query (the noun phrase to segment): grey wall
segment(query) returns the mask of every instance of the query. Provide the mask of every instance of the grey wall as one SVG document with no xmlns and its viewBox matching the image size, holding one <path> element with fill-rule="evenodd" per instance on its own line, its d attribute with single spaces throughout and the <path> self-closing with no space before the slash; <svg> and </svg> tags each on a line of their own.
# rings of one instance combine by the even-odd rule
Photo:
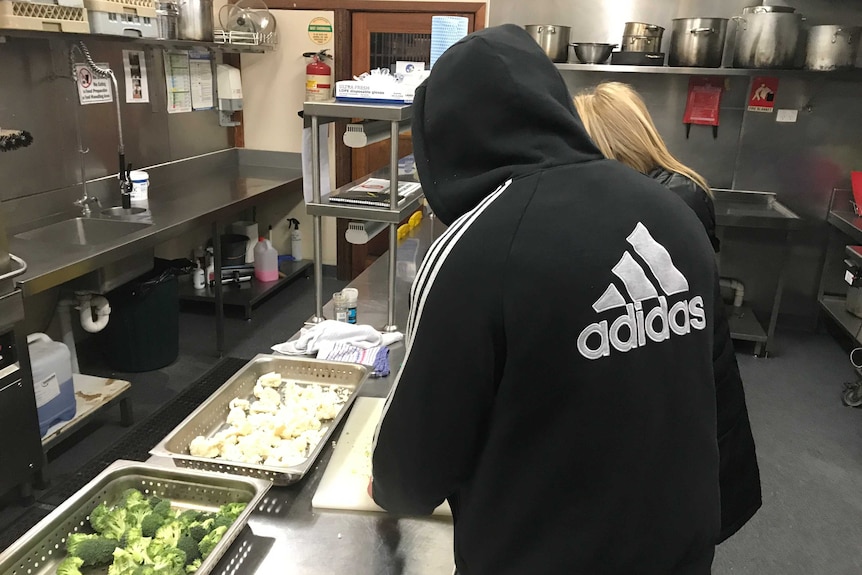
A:
<svg viewBox="0 0 862 575">
<path fill-rule="evenodd" d="M 68 58 L 70 41 L 63 39 L 35 39 L 8 37 L 6 43 L 0 43 L 0 70 L 4 71 L 0 85 L 0 126 L 24 129 L 34 134 L 33 146 L 0 156 L 0 202 L 75 185 L 81 181 L 81 166 L 76 140 L 76 112 L 78 112 L 84 146 L 90 150 L 86 157 L 86 180 L 117 173 L 117 125 L 114 103 L 78 106 L 76 87 L 70 78 Z M 122 42 L 97 41 L 89 37 L 86 42 L 96 62 L 108 62 L 118 76 L 127 159 L 138 168 L 228 148 L 227 129 L 219 127 L 217 111 L 206 111 L 169 115 L 166 110 L 166 90 L 161 49 Z M 122 72 L 122 48 L 145 50 L 149 82 L 150 104 L 126 104 Z"/>
<path fill-rule="evenodd" d="M 688 140 L 682 122 L 689 76 L 681 75 L 563 71 L 563 76 L 573 94 L 604 81 L 622 81 L 633 85 L 644 98 L 671 150 L 684 162 L 703 174 L 713 187 L 776 192 L 780 200 L 801 215 L 814 221 L 811 228 L 794 234 L 795 251 L 791 261 L 782 311 L 786 318 L 810 327 L 818 316 L 817 290 L 827 231 L 825 220 L 832 188 L 849 186 L 849 170 L 858 169 L 862 151 L 862 70 L 858 78 L 837 80 L 827 75 L 775 73 L 781 78 L 775 107 L 800 110 L 797 124 L 776 124 L 774 114 L 748 112 L 745 105 L 750 83 L 749 77 L 727 77 L 722 101 L 718 139 L 713 140 L 710 128 L 693 126 Z M 528 3 L 517 0 L 494 0 L 490 23 L 553 23 L 572 26 L 572 41 L 620 42 L 625 21 L 645 21 L 669 28 L 673 17 L 729 17 L 741 14 L 742 8 L 759 2 L 750 0 L 612 1 L 562 0 Z M 775 263 L 782 244 L 769 234 L 725 229 L 721 263 L 723 274 L 742 278 L 746 283 L 746 297 L 763 318 L 769 313 L 777 271 Z M 764 4 L 790 4 L 805 15 L 808 24 L 862 24 L 862 2 L 850 0 L 794 0 Z M 663 40 L 664 49 L 668 48 L 669 35 L 666 31 Z"/>
</svg>

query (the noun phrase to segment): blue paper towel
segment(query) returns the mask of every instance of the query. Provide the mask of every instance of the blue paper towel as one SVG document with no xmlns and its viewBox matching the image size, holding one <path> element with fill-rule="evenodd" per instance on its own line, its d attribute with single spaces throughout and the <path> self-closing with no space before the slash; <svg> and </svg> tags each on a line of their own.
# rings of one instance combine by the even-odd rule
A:
<svg viewBox="0 0 862 575">
<path fill-rule="evenodd" d="M 465 17 L 455 16 L 432 16 L 431 50 L 430 65 L 432 69 L 436 61 L 445 51 L 455 43 L 468 34 L 469 19 Z"/>
</svg>

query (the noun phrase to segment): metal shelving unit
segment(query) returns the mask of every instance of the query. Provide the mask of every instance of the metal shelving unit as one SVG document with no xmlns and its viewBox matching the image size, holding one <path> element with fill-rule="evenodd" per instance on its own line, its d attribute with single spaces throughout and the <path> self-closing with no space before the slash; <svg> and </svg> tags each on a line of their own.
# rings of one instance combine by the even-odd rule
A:
<svg viewBox="0 0 862 575">
<path fill-rule="evenodd" d="M 307 205 L 307 211 L 313 218 L 314 268 L 315 284 L 315 313 L 310 322 L 315 323 L 323 322 L 323 307 L 321 217 L 327 216 L 386 223 L 389 229 L 387 322 L 383 331 L 397 331 L 395 316 L 395 296 L 397 229 L 400 222 L 418 207 L 423 195 L 421 189 L 399 201 L 397 192 L 398 186 L 398 140 L 402 122 L 412 118 L 412 104 L 370 104 L 330 100 L 323 102 L 304 102 L 303 117 L 307 126 L 311 127 L 312 185 L 312 202 Z M 330 203 L 328 197 L 322 198 L 320 186 L 320 157 L 319 126 L 337 119 L 357 119 L 390 122 L 390 161 L 389 170 L 390 190 L 390 205 L 388 209 L 353 205 Z M 369 174 L 333 192 L 343 191 L 368 179 Z"/>
<path fill-rule="evenodd" d="M 818 295 L 819 304 L 824 313 L 842 328 L 857 344 L 862 344 L 862 320 L 846 310 L 846 294 L 826 293 L 827 278 L 834 277 L 834 267 L 838 260 L 831 261 L 830 254 L 835 254 L 839 251 L 848 258 L 858 263 L 861 258 L 858 250 L 854 250 L 847 241 L 862 245 L 862 218 L 853 211 L 851 190 L 833 189 L 827 221 L 833 229 L 829 236 L 828 245 L 824 255 Z"/>
<path fill-rule="evenodd" d="M 631 73 L 677 75 L 741 76 L 773 75 L 778 76 L 798 76 L 802 75 L 832 79 L 849 78 L 859 79 L 862 75 L 862 70 L 858 69 L 827 71 L 819 71 L 795 69 L 762 69 L 728 68 L 724 67 L 714 68 L 660 66 L 646 66 L 602 64 L 556 63 L 557 68 L 562 71 L 600 72 L 607 73 Z"/>
</svg>

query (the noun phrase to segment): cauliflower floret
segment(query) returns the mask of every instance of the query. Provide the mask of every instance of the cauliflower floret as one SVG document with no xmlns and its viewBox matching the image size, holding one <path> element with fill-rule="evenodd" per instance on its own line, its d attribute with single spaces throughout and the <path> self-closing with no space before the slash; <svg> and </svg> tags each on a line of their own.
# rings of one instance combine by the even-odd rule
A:
<svg viewBox="0 0 862 575">
<path fill-rule="evenodd" d="M 233 407 L 235 408 L 231 408 L 226 421 L 227 424 L 233 426 L 239 426 L 246 421 L 246 413 L 243 409 L 238 407 Z"/>
<path fill-rule="evenodd" d="M 325 402 L 318 405 L 315 415 L 318 420 L 330 420 L 335 418 L 340 408 L 340 406 L 334 403 L 329 403 Z"/>
<path fill-rule="evenodd" d="M 282 462 L 281 458 L 275 455 L 270 455 L 264 460 L 263 464 L 267 466 L 280 467 L 284 466 L 283 462 Z"/>
<path fill-rule="evenodd" d="M 248 410 L 250 406 L 250 402 L 247 400 L 239 398 L 233 398 L 228 406 L 232 409 L 237 408 L 244 410 Z"/>
<path fill-rule="evenodd" d="M 278 411 L 278 405 L 267 401 L 259 400 L 252 403 L 250 407 L 250 413 L 254 414 L 257 413 L 268 413 L 273 414 Z"/>
<path fill-rule="evenodd" d="M 244 456 L 242 450 L 238 445 L 234 444 L 235 445 L 225 446 L 221 454 L 221 458 L 226 460 L 239 462 L 243 462 Z"/>
<path fill-rule="evenodd" d="M 281 386 L 282 382 L 282 378 L 280 374 L 276 372 L 271 372 L 258 377 L 257 384 L 261 386 L 273 388 L 277 388 Z"/>
<path fill-rule="evenodd" d="M 235 427 L 230 428 L 235 431 L 236 435 L 241 436 L 245 436 L 251 434 L 254 430 L 254 426 L 252 422 L 247 418 L 242 424 L 233 426 Z"/>
<path fill-rule="evenodd" d="M 281 404 L 282 400 L 282 396 L 277 390 L 270 387 L 262 387 L 256 386 L 255 390 L 255 394 L 259 399 L 262 402 L 270 403 L 277 406 Z"/>
<path fill-rule="evenodd" d="M 219 455 L 219 449 L 215 442 L 203 436 L 196 436 L 191 442 L 189 448 L 190 453 L 192 456 L 201 457 L 214 458 Z"/>
<path fill-rule="evenodd" d="M 274 413 L 254 413 L 248 416 L 247 421 L 254 431 L 261 430 L 267 430 L 271 431 L 275 429 L 278 423 Z"/>
<path fill-rule="evenodd" d="M 286 398 L 293 397 L 298 386 L 294 380 L 283 380 L 283 385 L 281 388 L 282 395 Z"/>
</svg>

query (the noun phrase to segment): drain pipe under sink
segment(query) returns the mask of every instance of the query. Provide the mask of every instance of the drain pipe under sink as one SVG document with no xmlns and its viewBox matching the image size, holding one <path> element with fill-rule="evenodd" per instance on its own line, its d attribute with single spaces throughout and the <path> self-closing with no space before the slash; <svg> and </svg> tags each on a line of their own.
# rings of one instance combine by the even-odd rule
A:
<svg viewBox="0 0 862 575">
<path fill-rule="evenodd" d="M 101 331 L 107 325 L 111 309 L 107 299 L 101 295 L 82 292 L 75 292 L 76 299 L 63 299 L 58 304 L 59 320 L 62 333 L 62 341 L 68 348 L 70 352 L 73 373 L 80 373 L 72 323 L 72 309 L 78 310 L 82 328 L 89 333 L 95 333 Z"/>
<path fill-rule="evenodd" d="M 733 306 L 737 308 L 743 304 L 745 289 L 744 284 L 738 280 L 730 278 L 720 278 L 720 287 L 734 290 L 734 297 Z"/>
</svg>

